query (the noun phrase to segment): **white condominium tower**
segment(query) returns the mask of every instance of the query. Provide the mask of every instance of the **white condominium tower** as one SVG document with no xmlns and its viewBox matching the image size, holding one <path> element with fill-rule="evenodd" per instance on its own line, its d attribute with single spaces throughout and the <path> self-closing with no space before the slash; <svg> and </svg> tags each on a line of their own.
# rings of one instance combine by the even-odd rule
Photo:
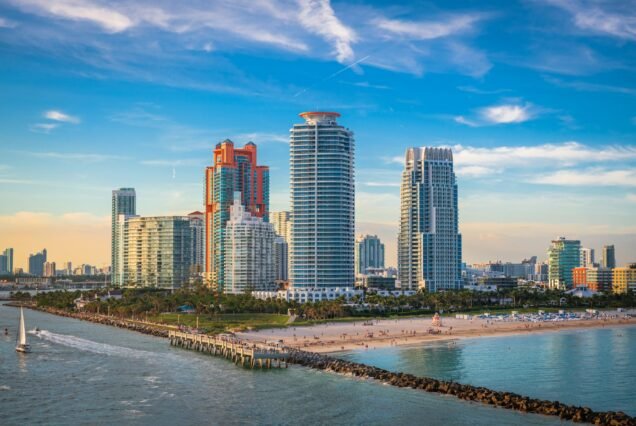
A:
<svg viewBox="0 0 636 426">
<path fill-rule="evenodd" d="M 399 278 L 402 289 L 424 289 L 430 292 L 461 289 L 461 236 L 458 231 L 458 192 L 453 166 L 453 158 L 451 149 L 423 147 L 407 149 L 401 185 L 401 211 L 398 241 L 398 260 Z"/>
<path fill-rule="evenodd" d="M 118 235 L 118 229 L 117 222 L 119 215 L 132 216 L 136 215 L 136 193 L 134 188 L 121 188 L 118 190 L 112 190 L 111 215 L 111 272 L 111 283 L 114 284 L 116 280 L 114 271 L 122 270 L 118 263 L 119 258 L 118 255 L 121 239 Z"/>
<path fill-rule="evenodd" d="M 272 290 L 276 276 L 274 247 L 276 236 L 273 225 L 256 216 L 252 216 L 241 203 L 241 193 L 236 193 L 233 199 L 234 201 L 230 209 L 230 217 L 226 224 L 225 241 L 225 281 L 224 292 L 237 294 L 249 291 L 257 291 Z"/>
<path fill-rule="evenodd" d="M 292 237 L 290 260 L 290 282 L 294 288 L 307 288 L 350 287 L 354 285 L 354 211 L 355 205 L 354 172 L 354 143 L 353 132 L 335 122 L 340 114 L 333 112 L 305 112 L 300 115 L 306 122 L 294 125 L 290 132 L 290 162 Z"/>
</svg>

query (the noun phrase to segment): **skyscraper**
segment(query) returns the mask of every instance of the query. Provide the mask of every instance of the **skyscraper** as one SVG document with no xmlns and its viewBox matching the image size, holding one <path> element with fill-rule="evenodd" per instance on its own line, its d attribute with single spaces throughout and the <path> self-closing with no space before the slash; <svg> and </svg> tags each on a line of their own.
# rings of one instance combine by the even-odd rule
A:
<svg viewBox="0 0 636 426">
<path fill-rule="evenodd" d="M 188 218 L 190 219 L 190 225 L 193 229 L 192 247 L 193 265 L 193 273 L 199 273 L 204 272 L 205 260 L 205 217 L 204 213 L 197 211 L 188 214 Z"/>
<path fill-rule="evenodd" d="M 355 201 L 354 172 L 354 143 L 353 132 L 337 123 L 336 119 L 341 115 L 334 112 L 306 112 L 299 115 L 306 121 L 301 124 L 295 124 L 290 131 L 290 164 L 292 239 L 290 259 L 290 281 L 292 286 L 306 288 L 349 287 L 354 285 L 354 217 Z"/>
<path fill-rule="evenodd" d="M 121 269 L 117 263 L 118 262 L 118 258 L 117 254 L 119 250 L 118 246 L 120 243 L 118 236 L 118 229 L 117 222 L 119 215 L 133 216 L 136 215 L 136 194 L 134 188 L 121 188 L 118 190 L 112 190 L 111 215 L 111 263 L 112 271 L 117 271 Z M 111 283 L 115 285 L 115 272 L 111 276 Z"/>
<path fill-rule="evenodd" d="M 205 268 L 210 284 L 222 292 L 224 287 L 225 247 L 225 232 L 226 224 L 230 217 L 230 208 L 234 201 L 234 193 L 240 193 L 241 198 L 240 202 L 251 215 L 262 218 L 264 222 L 268 222 L 269 200 L 269 170 L 267 166 L 257 166 L 257 146 L 250 141 L 241 149 L 235 148 L 233 142 L 228 139 L 216 145 L 213 155 L 213 165 L 207 167 L 205 177 L 206 185 L 205 202 L 206 206 L 205 219 L 206 233 Z"/>
<path fill-rule="evenodd" d="M 289 253 L 288 244 L 283 237 L 277 236 L 274 242 L 275 265 L 276 271 L 276 281 L 288 281 L 288 272 L 289 268 L 288 263 Z"/>
<path fill-rule="evenodd" d="M 361 274 L 366 274 L 368 268 L 384 268 L 385 254 L 384 249 L 384 245 L 376 235 L 361 235 L 356 239 L 355 252 L 355 271 L 356 275 Z"/>
<path fill-rule="evenodd" d="M 580 266 L 583 267 L 590 267 L 594 266 L 595 260 L 595 253 L 594 249 L 588 248 L 581 248 L 580 262 Z"/>
<path fill-rule="evenodd" d="M 558 240 L 553 240 L 548 251 L 548 260 L 549 264 L 548 273 L 549 288 L 562 289 L 571 289 L 574 283 L 572 270 L 580 266 L 580 241 L 576 240 L 568 240 L 561 236 Z"/>
<path fill-rule="evenodd" d="M 614 245 L 604 245 L 602 251 L 602 265 L 603 267 L 612 269 L 616 267 L 615 254 L 615 250 Z"/>
<path fill-rule="evenodd" d="M 291 242 L 291 215 L 289 211 L 280 211 L 276 212 L 270 212 L 270 221 L 274 226 L 275 231 L 277 235 L 283 237 L 288 244 Z"/>
<path fill-rule="evenodd" d="M 225 246 L 224 292 L 235 294 L 243 293 L 247 291 L 263 291 L 273 289 L 274 281 L 276 277 L 275 264 L 274 241 L 276 237 L 273 225 L 249 213 L 241 203 L 241 195 L 236 193 L 232 199 L 237 200 L 231 205 L 230 218 L 226 223 Z"/>
<path fill-rule="evenodd" d="M 47 261 L 47 250 L 43 248 L 42 252 L 30 255 L 28 263 L 29 270 L 29 274 L 35 276 L 39 276 L 39 277 L 43 276 L 44 272 L 44 265 Z"/>
<path fill-rule="evenodd" d="M 14 273 L 13 254 L 13 248 L 6 248 L 0 256 L 0 275 L 10 275 Z"/>
<path fill-rule="evenodd" d="M 453 166 L 453 158 L 451 149 L 424 147 L 420 148 L 410 148 L 406 151 L 405 168 L 402 175 L 401 190 L 401 210 L 398 243 L 398 262 L 399 280 L 403 289 L 423 289 L 430 291 L 461 289 L 461 270 L 462 248 L 461 235 L 458 230 L 458 191 Z"/>
<path fill-rule="evenodd" d="M 56 275 L 56 263 L 54 262 L 48 262 L 48 261 L 44 263 L 43 268 L 43 276 L 46 277 L 55 277 Z"/>
</svg>

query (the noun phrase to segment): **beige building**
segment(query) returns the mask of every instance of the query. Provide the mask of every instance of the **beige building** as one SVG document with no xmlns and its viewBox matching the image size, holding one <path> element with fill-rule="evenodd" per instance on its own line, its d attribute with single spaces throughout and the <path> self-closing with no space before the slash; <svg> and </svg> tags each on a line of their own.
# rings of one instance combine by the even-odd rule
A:
<svg viewBox="0 0 636 426">
<path fill-rule="evenodd" d="M 629 291 L 636 292 L 636 262 L 629 265 L 622 267 L 618 267 L 613 269 L 613 292 L 619 294 L 626 293 Z"/>
</svg>

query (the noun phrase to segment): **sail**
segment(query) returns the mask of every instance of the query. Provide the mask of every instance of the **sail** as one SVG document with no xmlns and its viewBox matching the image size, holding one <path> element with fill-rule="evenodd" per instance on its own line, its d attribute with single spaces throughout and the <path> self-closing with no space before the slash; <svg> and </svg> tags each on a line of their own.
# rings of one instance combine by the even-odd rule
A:
<svg viewBox="0 0 636 426">
<path fill-rule="evenodd" d="M 20 316 L 19 335 L 19 339 L 18 343 L 21 345 L 26 345 L 27 342 L 26 339 L 25 325 L 23 312 L 23 308 L 21 306 L 20 311 Z"/>
</svg>

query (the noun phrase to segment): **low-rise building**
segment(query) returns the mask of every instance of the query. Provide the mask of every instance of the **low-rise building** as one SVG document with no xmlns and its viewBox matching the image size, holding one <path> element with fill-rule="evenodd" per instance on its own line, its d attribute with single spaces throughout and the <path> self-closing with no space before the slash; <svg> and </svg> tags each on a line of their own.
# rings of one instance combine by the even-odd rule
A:
<svg viewBox="0 0 636 426">
<path fill-rule="evenodd" d="M 636 292 L 636 263 L 632 263 L 627 266 L 614 268 L 613 271 L 613 282 L 612 284 L 613 292 L 619 294 L 627 293 L 629 291 Z"/>
<path fill-rule="evenodd" d="M 312 288 L 292 287 L 286 290 L 270 291 L 255 291 L 250 294 L 256 298 L 265 300 L 268 299 L 277 299 L 301 303 L 325 301 L 335 300 L 342 297 L 347 301 L 355 296 L 363 296 L 363 290 L 347 287 Z"/>
</svg>

